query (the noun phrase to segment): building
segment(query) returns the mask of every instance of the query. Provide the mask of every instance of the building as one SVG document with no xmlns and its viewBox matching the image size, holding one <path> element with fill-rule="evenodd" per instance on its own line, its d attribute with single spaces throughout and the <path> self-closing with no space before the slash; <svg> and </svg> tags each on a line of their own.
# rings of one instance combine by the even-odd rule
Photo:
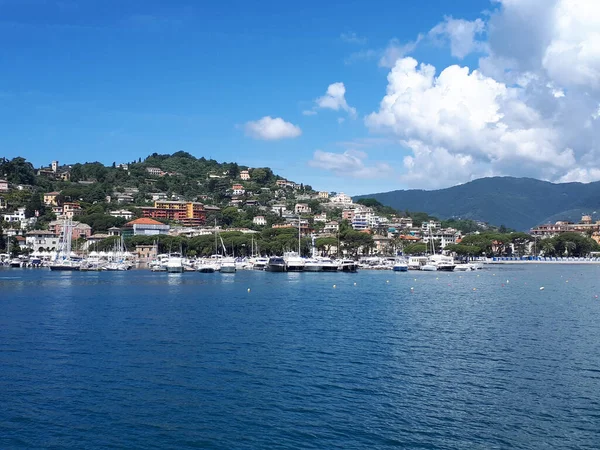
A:
<svg viewBox="0 0 600 450">
<path fill-rule="evenodd" d="M 136 245 L 135 253 L 137 257 L 140 262 L 147 263 L 151 261 L 156 258 L 157 254 L 157 246 L 153 245 Z"/>
<path fill-rule="evenodd" d="M 600 232 L 600 221 L 593 222 L 592 217 L 588 215 L 584 215 L 579 223 L 576 224 L 568 221 L 558 221 L 553 224 L 546 224 L 538 226 L 530 230 L 530 232 L 533 236 L 546 237 L 552 237 L 562 233 L 569 232 L 587 233 L 591 234 Z"/>
<path fill-rule="evenodd" d="M 91 227 L 87 224 L 79 222 L 72 222 L 72 240 L 75 240 L 81 238 L 87 239 L 92 233 Z M 63 233 L 64 221 L 60 220 L 49 222 L 48 227 L 49 231 L 56 235 L 59 235 Z"/>
<path fill-rule="evenodd" d="M 164 173 L 160 168 L 152 167 L 145 168 L 149 174 L 153 176 L 162 176 Z"/>
<path fill-rule="evenodd" d="M 129 204 L 134 202 L 134 198 L 131 194 L 127 193 L 114 193 L 113 197 L 119 205 L 120 204 Z"/>
<path fill-rule="evenodd" d="M 0 210 L 6 209 L 7 208 L 7 204 L 5 199 L 3 198 L 5 197 L 0 196 Z"/>
<path fill-rule="evenodd" d="M 355 213 L 355 209 L 351 209 L 347 208 L 342 211 L 342 219 L 345 220 L 351 221 L 354 219 Z"/>
<path fill-rule="evenodd" d="M 295 214 L 307 214 L 311 212 L 311 209 L 308 204 L 304 203 L 299 203 L 295 205 L 295 209 L 294 210 Z"/>
<path fill-rule="evenodd" d="M 327 233 L 334 234 L 338 232 L 339 228 L 339 223 L 336 221 L 331 221 L 327 223 L 326 224 L 322 232 Z"/>
<path fill-rule="evenodd" d="M 325 191 L 321 191 L 319 192 L 318 193 L 318 198 L 321 199 L 329 199 L 329 193 Z"/>
<path fill-rule="evenodd" d="M 432 233 L 435 230 L 439 230 L 441 227 L 441 222 L 431 220 L 433 221 L 423 222 L 421 225 L 421 231 L 424 233 L 428 233 L 431 229 Z"/>
<path fill-rule="evenodd" d="M 266 220 L 264 216 L 255 216 L 253 219 L 253 224 L 260 226 L 262 226 L 266 225 Z"/>
<path fill-rule="evenodd" d="M 339 193 L 331 198 L 330 201 L 331 203 L 345 205 L 352 204 L 353 202 L 351 197 L 343 193 Z"/>
<path fill-rule="evenodd" d="M 33 251 L 39 251 L 37 252 L 48 251 L 55 251 L 58 249 L 59 241 L 59 237 L 50 231 L 46 230 L 34 230 L 26 233 L 25 238 L 25 243 L 26 247 Z"/>
<path fill-rule="evenodd" d="M 186 226 L 199 226 L 204 224 L 206 217 L 206 210 L 203 204 L 198 202 L 156 200 L 154 207 L 141 207 L 143 217 L 148 218 L 168 220 L 176 221 Z"/>
<path fill-rule="evenodd" d="M 371 228 L 371 219 L 374 214 L 370 211 L 355 211 L 354 217 L 352 219 L 351 223 L 354 230 L 361 231 L 366 230 Z"/>
<path fill-rule="evenodd" d="M 422 242 L 428 243 L 432 240 L 442 249 L 448 245 L 457 243 L 457 240 L 460 240 L 461 234 L 456 229 L 450 228 L 444 229 L 441 228 L 437 229 L 432 229 L 431 232 L 423 233 Z"/>
<path fill-rule="evenodd" d="M 78 203 L 72 202 L 68 202 L 63 204 L 62 208 L 62 212 L 61 216 L 65 218 L 72 219 L 77 216 L 82 214 L 83 212 L 82 208 L 81 207 Z"/>
<path fill-rule="evenodd" d="M 46 206 L 58 206 L 58 201 L 57 199 L 60 194 L 60 192 L 48 192 L 50 193 L 45 193 L 43 197 L 43 201 Z"/>
<path fill-rule="evenodd" d="M 243 195 L 245 194 L 245 190 L 242 184 L 234 184 L 232 187 L 232 191 L 233 195 Z"/>
<path fill-rule="evenodd" d="M 115 217 L 122 218 L 127 220 L 131 220 L 133 217 L 133 212 L 126 210 L 116 210 L 109 212 L 110 216 Z"/>
<path fill-rule="evenodd" d="M 279 187 L 285 188 L 287 186 L 288 182 L 287 180 L 283 179 L 279 179 L 277 180 L 276 181 L 276 185 Z"/>
<path fill-rule="evenodd" d="M 20 207 L 14 212 L 10 214 L 4 214 L 3 217 L 4 221 L 11 223 L 16 222 L 24 222 L 26 218 L 25 212 L 26 208 L 24 207 Z"/>
<path fill-rule="evenodd" d="M 7 180 L 1 179 L 0 180 L 0 192 L 6 192 L 10 189 L 9 188 Z"/>
<path fill-rule="evenodd" d="M 148 236 L 161 235 L 168 234 L 170 226 L 147 217 L 136 219 L 129 222 L 123 227 L 123 236 L 139 236 L 137 235 Z"/>
<path fill-rule="evenodd" d="M 167 200 L 168 198 L 167 194 L 162 192 L 159 192 L 155 193 L 149 193 L 148 195 L 151 197 L 152 201 L 163 200 Z"/>
<path fill-rule="evenodd" d="M 324 213 L 318 214 L 315 215 L 313 220 L 315 221 L 313 222 L 321 222 L 326 223 L 327 221 L 327 215 L 324 211 Z"/>
<path fill-rule="evenodd" d="M 242 170 L 240 173 L 240 179 L 247 181 L 251 179 L 251 178 L 250 174 L 248 170 Z"/>
<path fill-rule="evenodd" d="M 288 213 L 288 212 L 287 208 L 285 204 L 276 204 L 271 207 L 271 211 L 276 214 L 281 215 Z"/>
</svg>

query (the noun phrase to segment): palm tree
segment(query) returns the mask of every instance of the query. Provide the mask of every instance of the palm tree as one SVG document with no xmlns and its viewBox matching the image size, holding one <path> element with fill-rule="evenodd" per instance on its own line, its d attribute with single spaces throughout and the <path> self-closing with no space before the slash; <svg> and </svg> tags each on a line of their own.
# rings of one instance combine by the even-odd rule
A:
<svg viewBox="0 0 600 450">
<path fill-rule="evenodd" d="M 556 251 L 555 246 L 551 243 L 553 242 L 545 242 L 542 247 L 542 251 L 545 257 L 546 256 L 552 256 L 554 255 Z"/>
</svg>

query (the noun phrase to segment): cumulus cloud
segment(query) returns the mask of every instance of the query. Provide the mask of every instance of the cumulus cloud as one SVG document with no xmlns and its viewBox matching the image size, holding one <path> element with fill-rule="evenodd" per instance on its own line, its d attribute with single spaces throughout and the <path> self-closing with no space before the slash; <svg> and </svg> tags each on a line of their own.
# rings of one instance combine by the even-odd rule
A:
<svg viewBox="0 0 600 450">
<path fill-rule="evenodd" d="M 462 59 L 472 52 L 485 50 L 486 46 L 484 42 L 477 40 L 477 36 L 482 34 L 485 29 L 485 24 L 483 20 L 479 18 L 473 21 L 469 21 L 461 19 L 455 19 L 451 17 L 446 17 L 444 21 L 433 28 L 429 33 L 430 37 L 437 40 L 449 41 L 452 56 Z"/>
<path fill-rule="evenodd" d="M 278 140 L 288 138 L 296 138 L 302 134 L 301 128 L 285 121 L 281 118 L 273 118 L 269 116 L 266 116 L 256 121 L 250 121 L 245 124 L 244 128 L 247 136 L 257 139 L 266 140 Z"/>
<path fill-rule="evenodd" d="M 379 162 L 372 165 L 368 165 L 364 162 L 369 158 L 365 152 L 353 150 L 349 150 L 342 153 L 327 152 L 319 150 L 315 150 L 312 161 L 308 163 L 312 167 L 330 171 L 339 176 L 355 178 L 372 179 L 388 177 L 393 173 L 393 169 L 388 164 Z"/>
<path fill-rule="evenodd" d="M 447 186 L 482 176 L 497 175 L 531 176 L 552 181 L 592 181 L 600 178 L 600 3 L 582 0 L 493 0 L 498 9 L 484 20 L 467 21 L 449 17 L 431 30 L 427 37 L 448 41 L 453 56 L 462 58 L 473 52 L 484 52 L 476 70 L 455 65 L 439 69 L 409 57 L 398 58 L 389 74 L 387 91 L 377 110 L 364 119 L 371 132 L 389 135 L 401 142 L 408 153 L 403 163 L 402 181 L 414 187 L 434 187 Z"/>
<path fill-rule="evenodd" d="M 423 34 L 419 34 L 416 40 L 402 44 L 398 39 L 392 39 L 388 44 L 379 60 L 379 66 L 381 67 L 392 68 L 395 64 L 397 60 L 409 54 L 414 51 L 423 38 Z"/>
<path fill-rule="evenodd" d="M 352 117 L 356 117 L 356 108 L 349 106 L 345 98 L 346 89 L 344 83 L 340 82 L 335 82 L 337 83 L 330 84 L 325 95 L 315 100 L 316 107 L 322 109 L 331 109 L 335 111 L 344 110 Z"/>
</svg>

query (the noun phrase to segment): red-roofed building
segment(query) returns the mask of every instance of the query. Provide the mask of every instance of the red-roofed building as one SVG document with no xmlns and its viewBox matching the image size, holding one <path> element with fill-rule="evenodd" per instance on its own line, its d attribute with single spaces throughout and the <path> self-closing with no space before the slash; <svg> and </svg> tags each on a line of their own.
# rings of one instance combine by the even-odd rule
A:
<svg viewBox="0 0 600 450">
<path fill-rule="evenodd" d="M 123 228 L 123 237 L 142 235 L 148 236 L 164 234 L 168 234 L 170 226 L 153 219 L 145 217 L 137 219 L 128 222 Z"/>
</svg>

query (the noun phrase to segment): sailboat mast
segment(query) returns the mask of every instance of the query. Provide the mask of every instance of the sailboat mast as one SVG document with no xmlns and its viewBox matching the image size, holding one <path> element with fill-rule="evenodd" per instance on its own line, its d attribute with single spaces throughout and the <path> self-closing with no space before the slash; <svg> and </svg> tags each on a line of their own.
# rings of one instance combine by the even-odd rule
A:
<svg viewBox="0 0 600 450">
<path fill-rule="evenodd" d="M 299 214 L 298 221 L 299 219 L 298 226 L 298 255 L 301 256 L 301 217 Z"/>
</svg>

